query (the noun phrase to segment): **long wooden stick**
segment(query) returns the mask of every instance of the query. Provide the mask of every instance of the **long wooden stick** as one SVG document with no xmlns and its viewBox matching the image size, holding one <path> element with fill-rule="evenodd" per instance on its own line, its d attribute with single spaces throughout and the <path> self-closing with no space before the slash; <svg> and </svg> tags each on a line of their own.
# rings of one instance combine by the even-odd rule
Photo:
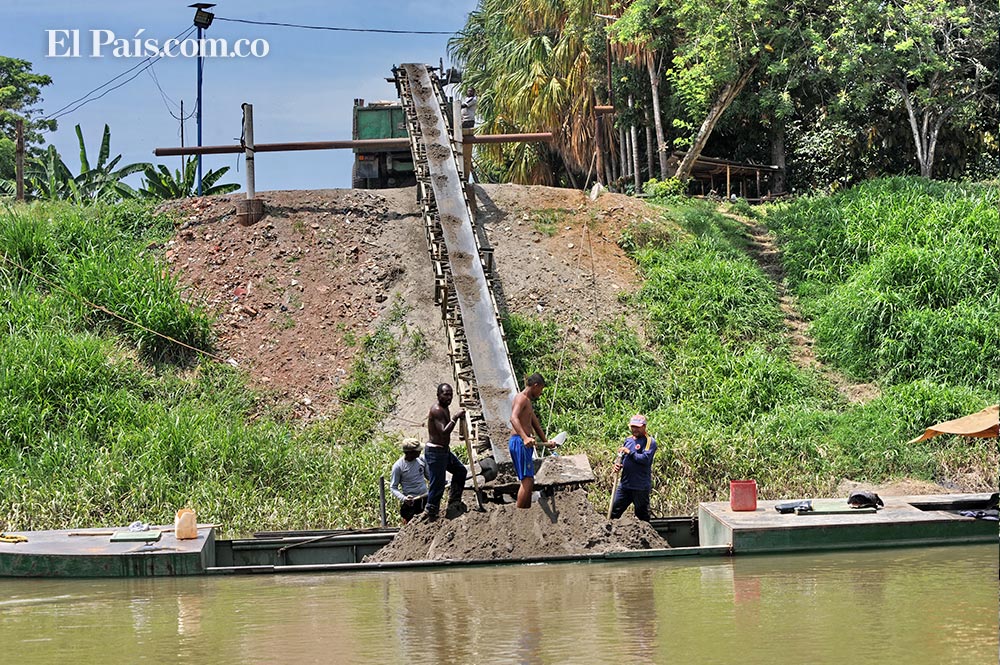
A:
<svg viewBox="0 0 1000 665">
<path fill-rule="evenodd" d="M 71 532 L 66 535 L 68 536 L 112 536 L 118 532 L 110 531 L 99 531 L 97 532 Z M 196 529 L 217 528 L 222 524 L 199 524 Z M 175 527 L 165 527 L 167 528 L 157 529 L 162 533 L 167 533 L 175 531 Z"/>
<path fill-rule="evenodd" d="M 472 476 L 478 507 L 481 512 L 485 511 L 480 494 L 478 481 L 475 469 L 475 461 L 473 449 L 469 438 L 467 421 L 464 415 L 460 422 L 460 431 L 466 445 L 469 462 L 469 469 Z"/>
<path fill-rule="evenodd" d="M 614 485 L 613 484 L 607 512 L 607 519 L 610 521 L 615 497 L 622 473 L 622 469 L 620 468 L 617 473 Z M 619 464 L 621 464 L 621 455 L 619 455 Z"/>
</svg>

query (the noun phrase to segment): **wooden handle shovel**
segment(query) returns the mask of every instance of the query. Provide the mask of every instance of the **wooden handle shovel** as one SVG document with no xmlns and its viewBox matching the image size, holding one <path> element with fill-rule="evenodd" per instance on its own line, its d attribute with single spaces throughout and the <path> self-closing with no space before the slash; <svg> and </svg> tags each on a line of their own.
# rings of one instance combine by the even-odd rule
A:
<svg viewBox="0 0 1000 665">
<path fill-rule="evenodd" d="M 610 521 L 615 497 L 621 477 L 622 469 L 619 469 L 616 475 L 615 481 L 612 487 L 607 513 L 607 519 Z M 621 455 L 619 455 L 618 462 L 621 463 Z"/>
<path fill-rule="evenodd" d="M 460 429 L 461 435 L 465 442 L 469 461 L 469 469 L 472 476 L 475 493 L 479 512 L 485 512 L 480 493 L 478 480 L 475 468 L 475 460 L 473 448 L 469 437 L 467 419 L 463 416 L 460 422 Z"/>
</svg>

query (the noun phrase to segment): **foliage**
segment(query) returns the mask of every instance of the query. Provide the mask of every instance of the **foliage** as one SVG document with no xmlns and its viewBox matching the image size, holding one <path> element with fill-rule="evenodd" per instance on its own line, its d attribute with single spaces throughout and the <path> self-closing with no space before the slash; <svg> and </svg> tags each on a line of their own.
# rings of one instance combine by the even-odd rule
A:
<svg viewBox="0 0 1000 665">
<path fill-rule="evenodd" d="M 593 153 L 594 95 L 588 39 L 597 28 L 593 17 L 608 3 L 597 0 L 585 0 L 550 2 L 543 0 L 484 0 L 469 15 L 465 26 L 449 43 L 449 53 L 464 69 L 463 87 L 477 90 L 483 133 L 506 133 L 552 131 L 558 136 L 553 147 L 559 159 L 577 172 L 586 172 Z M 538 144 L 517 143 L 509 146 L 498 144 L 479 149 L 479 159 L 487 171 L 501 170 L 505 180 L 524 183 L 553 184 L 553 174 L 546 148 Z"/>
<path fill-rule="evenodd" d="M 651 178 L 643 184 L 643 190 L 646 195 L 653 198 L 673 198 L 683 196 L 687 190 L 687 183 L 676 178 L 670 178 L 660 181 L 655 178 Z"/>
<path fill-rule="evenodd" d="M 197 159 L 185 160 L 183 169 L 177 169 L 173 173 L 164 165 L 145 164 L 143 170 L 145 178 L 139 190 L 139 194 L 142 198 L 156 200 L 178 199 L 197 195 Z M 220 178 L 228 172 L 229 166 L 216 170 L 210 170 L 202 175 L 202 195 L 225 194 L 238 190 L 241 186 L 235 183 L 215 184 Z"/>
<path fill-rule="evenodd" d="M 115 206 L 98 204 L 87 210 L 59 204 L 37 204 L 7 212 L 0 233 L 0 252 L 36 274 L 38 279 L 5 266 L 4 273 L 11 282 L 52 290 L 51 299 L 60 302 L 68 324 L 78 329 L 98 330 L 109 327 L 134 344 L 137 351 L 150 358 L 159 360 L 188 358 L 190 353 L 162 336 L 166 336 L 202 350 L 211 348 L 210 320 L 205 313 L 185 302 L 179 292 L 176 281 L 161 262 L 150 256 L 135 254 L 134 245 L 138 239 L 150 238 L 150 230 L 172 230 L 172 225 L 150 215 L 148 208 L 136 204 Z M 81 298 L 103 309 L 94 309 L 82 302 Z M 138 324 L 126 323 L 123 318 Z"/>
<path fill-rule="evenodd" d="M 392 408 L 391 388 L 399 372 L 396 334 L 384 326 L 363 341 L 363 350 L 340 397 L 353 400 L 340 416 L 300 429 L 246 386 L 245 376 L 229 365 L 192 355 L 184 365 L 152 364 L 146 355 L 132 352 L 136 342 L 128 327 L 93 316 L 54 286 L 69 274 L 87 281 L 92 296 L 111 292 L 121 283 L 132 283 L 137 265 L 161 266 L 145 250 L 151 241 L 166 239 L 174 228 L 169 218 L 150 215 L 148 207 L 133 203 L 76 207 L 61 204 L 35 204 L 13 208 L 0 216 L 0 253 L 39 274 L 46 282 L 0 261 L 0 279 L 6 296 L 0 314 L 0 470 L 6 482 L 0 484 L 0 512 L 5 530 L 122 525 L 138 519 L 151 523 L 169 523 L 178 506 L 192 506 L 205 521 L 221 522 L 228 534 L 246 534 L 261 528 L 344 527 L 378 523 L 378 480 L 398 454 L 394 440 L 376 437 L 379 415 Z M 172 302 L 181 302 L 176 283 L 159 278 L 172 292 L 148 281 L 141 286 Z M 146 301 L 132 312 L 150 326 L 158 303 Z M 208 321 L 196 308 L 182 306 L 199 318 L 192 331 Z M 102 249 L 117 261 L 104 261 Z"/>
<path fill-rule="evenodd" d="M 51 200 L 66 200 L 85 205 L 100 201 L 110 203 L 136 197 L 135 191 L 123 181 L 128 176 L 144 169 L 149 164 L 143 163 L 126 164 L 116 169 L 122 158 L 120 154 L 109 161 L 111 133 L 109 126 L 105 126 L 96 164 L 91 168 L 81 127 L 77 124 L 75 128 L 80 148 L 80 173 L 74 177 L 53 146 L 48 147 L 42 158 L 31 160 L 26 170 L 26 177 L 36 191 L 36 197 Z"/>
<path fill-rule="evenodd" d="M 782 241 L 786 274 L 807 312 L 815 316 L 814 331 L 821 357 L 860 377 L 898 383 L 922 378 L 998 389 L 1000 382 L 994 369 L 1000 361 L 1000 260 L 995 241 L 1000 232 L 996 213 L 1000 192 L 995 185 L 933 183 L 919 179 L 893 178 L 870 182 L 831 197 L 812 197 L 772 207 L 767 220 Z"/>
<path fill-rule="evenodd" d="M 53 82 L 50 76 L 32 72 L 32 64 L 28 61 L 4 56 L 0 56 L 0 143 L 7 141 L 13 142 L 16 135 L 15 124 L 18 119 L 24 120 L 24 138 L 27 155 L 37 155 L 39 151 L 36 147 L 42 140 L 42 132 L 56 130 L 56 121 L 33 117 L 43 113 L 37 106 L 42 100 L 41 89 Z M 0 160 L 0 179 L 13 179 L 15 175 L 13 161 Z"/>
<path fill-rule="evenodd" d="M 833 51 L 825 66 L 837 69 L 843 82 L 840 94 L 843 104 L 865 104 L 873 96 L 882 97 L 889 91 L 902 109 L 912 130 L 912 139 L 921 176 L 932 176 L 938 135 L 943 127 L 975 124 L 997 116 L 998 102 L 995 84 L 997 75 L 997 24 L 1000 17 L 996 5 L 972 0 L 949 1 L 943 0 L 843 0 L 835 4 L 839 21 L 831 36 Z"/>
</svg>

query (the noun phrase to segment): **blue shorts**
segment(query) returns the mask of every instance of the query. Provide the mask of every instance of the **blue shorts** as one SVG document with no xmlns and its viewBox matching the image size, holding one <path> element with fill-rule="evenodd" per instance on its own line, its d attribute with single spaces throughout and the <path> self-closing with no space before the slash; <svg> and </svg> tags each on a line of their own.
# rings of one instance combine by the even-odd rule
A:
<svg viewBox="0 0 1000 665">
<path fill-rule="evenodd" d="M 521 435 L 513 434 L 510 439 L 508 445 L 514 468 L 517 479 L 522 480 L 526 477 L 534 477 L 534 472 L 533 456 L 534 454 L 534 446 L 525 446 Z"/>
</svg>

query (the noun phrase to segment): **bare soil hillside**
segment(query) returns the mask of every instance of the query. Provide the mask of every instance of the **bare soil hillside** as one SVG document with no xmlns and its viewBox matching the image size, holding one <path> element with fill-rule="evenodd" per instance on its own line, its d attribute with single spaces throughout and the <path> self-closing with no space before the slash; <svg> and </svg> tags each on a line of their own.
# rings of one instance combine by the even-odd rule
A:
<svg viewBox="0 0 1000 665">
<path fill-rule="evenodd" d="M 171 271 L 197 300 L 217 315 L 218 349 L 250 374 L 252 382 L 293 406 L 296 415 L 307 420 L 336 410 L 336 390 L 349 372 L 360 339 L 386 317 L 391 308 L 403 308 L 403 327 L 410 339 L 419 341 L 419 353 L 407 354 L 395 412 L 388 415 L 384 426 L 407 435 L 423 435 L 423 422 L 437 383 L 452 380 L 443 325 L 433 299 L 433 276 L 414 188 L 391 190 L 262 191 L 266 217 L 251 226 L 237 224 L 234 196 L 205 197 L 164 204 L 183 220 L 166 253 Z M 634 221 L 657 216 L 642 200 L 606 193 L 593 202 L 583 192 L 538 186 L 477 185 L 478 223 L 495 250 L 495 260 L 505 306 L 513 313 L 532 313 L 559 322 L 573 343 L 588 344 L 598 322 L 630 314 L 618 301 L 618 293 L 632 289 L 638 281 L 634 265 L 616 244 L 621 230 Z"/>
</svg>

